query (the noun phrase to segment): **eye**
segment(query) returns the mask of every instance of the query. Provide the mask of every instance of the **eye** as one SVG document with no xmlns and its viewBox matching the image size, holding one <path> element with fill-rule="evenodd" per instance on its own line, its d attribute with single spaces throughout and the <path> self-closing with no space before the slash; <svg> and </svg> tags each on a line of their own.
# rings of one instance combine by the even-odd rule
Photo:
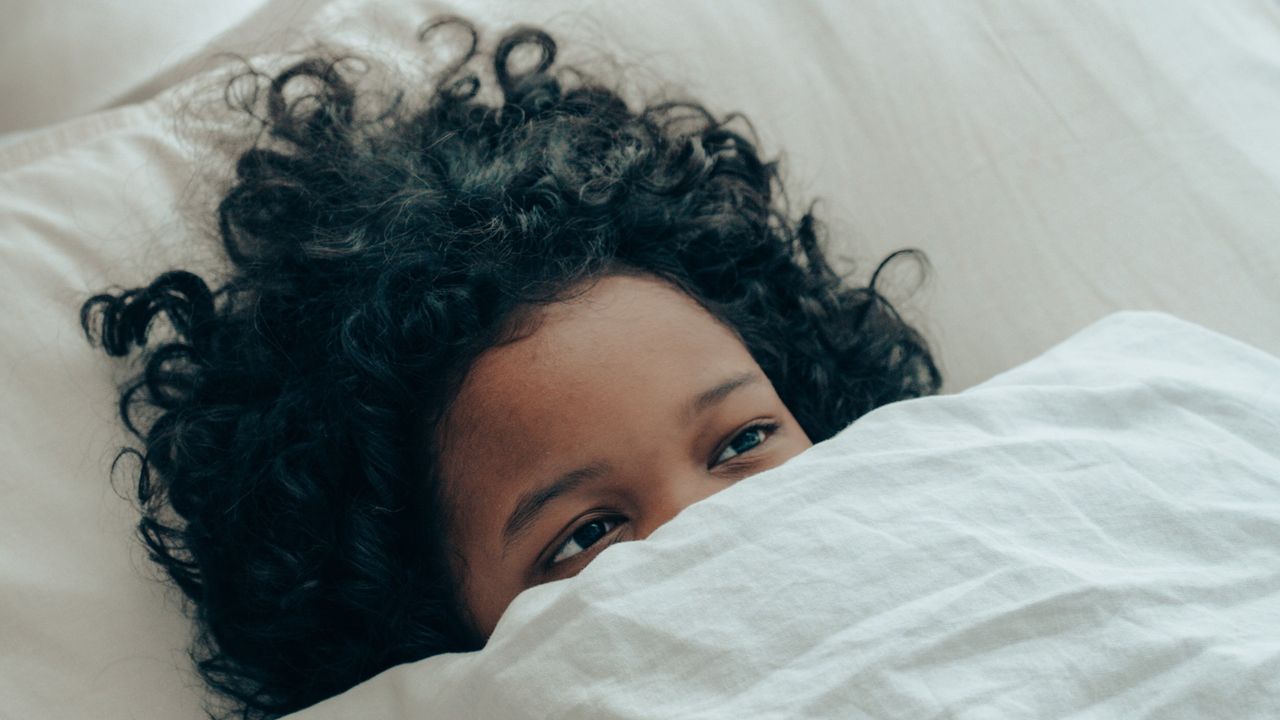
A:
<svg viewBox="0 0 1280 720">
<path fill-rule="evenodd" d="M 768 437 L 778 429 L 779 425 L 771 423 L 753 425 L 745 429 L 733 438 L 723 449 L 712 464 L 713 467 L 728 461 L 757 447 L 766 441 Z"/>
<path fill-rule="evenodd" d="M 560 547 L 551 561 L 552 565 L 562 562 L 582 553 L 607 535 L 622 522 L 622 518 L 612 517 L 592 519 L 578 527 L 572 534 Z"/>
</svg>

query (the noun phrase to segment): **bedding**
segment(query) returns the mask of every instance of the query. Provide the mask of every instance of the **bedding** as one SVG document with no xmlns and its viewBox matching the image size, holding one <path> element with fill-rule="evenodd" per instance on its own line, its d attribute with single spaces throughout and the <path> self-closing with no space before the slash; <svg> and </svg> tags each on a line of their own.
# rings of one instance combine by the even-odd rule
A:
<svg viewBox="0 0 1280 720">
<path fill-rule="evenodd" d="M 1035 360 L 957 395 L 900 402 L 872 411 L 833 439 L 689 507 L 642 542 L 612 544 L 575 578 L 528 589 L 509 608 L 483 651 L 443 655 L 393 669 L 330 701 L 291 716 L 294 720 L 547 717 L 564 718 L 1272 718 L 1280 716 L 1280 359 L 1165 314 L 1129 312 L 1110 315 Z"/>
<path fill-rule="evenodd" d="M 214 53 L 237 52 L 250 55 L 269 50 L 280 50 L 295 28 L 324 0 L 225 0 L 217 3 L 162 0 L 132 0 L 127 3 L 86 3 L 73 0 L 13 0 L 5 4 L 4 23 L 0 25 L 0 89 L 6 102 L 0 106 L 0 145 L 15 141 L 24 131 L 116 105 L 144 100 L 178 81 L 209 67 Z"/>
<path fill-rule="evenodd" d="M 131 532 L 136 513 L 109 476 L 114 451 L 126 440 L 115 413 L 115 386 L 131 370 L 86 346 L 76 322 L 83 298 L 110 285 L 135 286 L 174 266 L 216 277 L 222 265 L 209 220 L 231 151 L 247 142 L 252 130 L 216 113 L 185 123 L 224 79 L 220 71 L 199 72 L 217 49 L 249 52 L 270 66 L 301 40 L 323 40 L 412 68 L 421 64 L 413 30 L 437 12 L 461 12 L 495 32 L 519 21 L 544 23 L 565 42 L 564 57 L 610 75 L 599 56 L 615 56 L 636 97 L 683 89 L 719 110 L 740 109 L 753 119 L 767 154 L 780 154 L 794 203 L 821 196 L 834 251 L 854 282 L 865 283 L 875 262 L 904 245 L 925 249 L 934 269 L 922 288 L 905 268 L 886 273 L 884 289 L 939 350 L 948 391 L 956 394 L 1033 357 L 1110 311 L 1128 308 L 1163 310 L 1274 354 L 1280 353 L 1280 143 L 1280 9 L 1267 0 L 1033 3 L 947 2 L 760 2 L 747 5 L 667 0 L 638 3 L 562 0 L 517 5 L 481 1 L 314 0 L 294 26 L 289 3 L 266 2 L 216 43 L 153 65 L 135 65 L 81 111 L 127 101 L 0 143 L 0 461 L 0 718 L 202 718 L 206 696 L 185 655 L 191 630 L 172 591 L 158 581 Z M 974 693 L 992 683 L 1020 683 L 1020 670 L 997 668 L 974 678 Z M 407 675 L 396 672 L 363 689 L 377 708 L 395 697 L 382 691 Z M 530 619 L 551 588 L 532 593 L 512 618 Z M 1251 650 L 1236 648 L 1200 662 L 1248 663 Z M 88 40 L 69 31 L 45 37 L 50 50 Z M 988 633 L 1001 638 L 1021 627 L 1017 617 L 991 624 Z M 945 400 L 981 428 L 981 413 L 962 410 L 964 393 Z M 728 630 L 707 625 L 704 658 Z M 965 685 L 952 675 L 938 697 L 954 699 Z M 81 63 L 85 82 L 107 71 L 107 64 Z M 859 688 L 895 674 L 867 667 Z M 280 25 L 251 23 L 278 8 Z M 1065 510 L 1042 530 L 1077 517 Z M 888 620 L 923 619 L 908 608 Z M 1024 540 L 1015 534 L 1005 539 L 1011 554 Z M 618 680 L 602 674 L 592 693 Z M 905 490 L 882 501 L 915 501 Z M 493 654 L 473 661 L 492 671 Z M 207 26 L 208 38 L 233 20 Z M 471 677 L 451 659 L 448 672 Z M 1008 707 L 999 716 L 1033 714 Z M 1099 680 L 1100 697 L 1115 686 Z M 1187 522 L 1201 520 L 1188 504 Z"/>
</svg>

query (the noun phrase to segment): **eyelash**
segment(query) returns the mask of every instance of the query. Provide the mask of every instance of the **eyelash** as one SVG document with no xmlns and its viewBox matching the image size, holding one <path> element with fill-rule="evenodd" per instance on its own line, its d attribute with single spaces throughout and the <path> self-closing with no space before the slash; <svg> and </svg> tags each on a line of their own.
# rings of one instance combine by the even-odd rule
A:
<svg viewBox="0 0 1280 720">
<path fill-rule="evenodd" d="M 712 468 L 731 463 L 737 458 L 756 450 L 769 440 L 780 428 L 779 423 L 769 422 L 757 422 L 741 430 L 716 449 L 713 459 L 707 467 Z M 765 435 L 757 444 L 745 450 L 738 452 L 732 457 L 720 462 L 716 462 L 737 440 L 753 432 L 762 431 Z"/>
<path fill-rule="evenodd" d="M 603 515 L 590 518 L 573 528 L 568 537 L 556 547 L 554 552 L 546 564 L 549 569 L 554 569 L 577 558 L 581 557 L 598 547 L 602 548 L 608 545 L 600 545 L 619 527 L 625 522 L 625 518 L 618 515 Z M 613 527 L 607 529 L 599 538 L 576 553 L 562 560 L 556 559 L 571 543 L 575 542 L 574 537 L 583 529 L 597 523 L 610 523 L 614 523 Z"/>
<path fill-rule="evenodd" d="M 627 519 L 618 515 L 599 515 L 587 519 L 573 528 L 566 539 L 557 545 L 545 565 L 546 570 L 553 570 L 565 563 L 581 557 L 595 549 L 602 549 L 617 540 L 611 540 L 607 544 L 601 545 Z M 781 426 L 777 423 L 769 422 L 753 423 L 736 433 L 726 442 L 718 447 L 708 467 L 713 468 L 733 463 L 736 458 L 753 452 L 767 442 Z M 575 554 L 561 560 L 554 559 L 572 542 L 575 535 L 584 528 L 594 523 L 610 523 L 617 523 L 596 540 Z M 732 457 L 720 462 L 715 461 L 738 440 L 752 432 L 764 432 L 764 437 L 757 444 L 737 453 Z"/>
</svg>

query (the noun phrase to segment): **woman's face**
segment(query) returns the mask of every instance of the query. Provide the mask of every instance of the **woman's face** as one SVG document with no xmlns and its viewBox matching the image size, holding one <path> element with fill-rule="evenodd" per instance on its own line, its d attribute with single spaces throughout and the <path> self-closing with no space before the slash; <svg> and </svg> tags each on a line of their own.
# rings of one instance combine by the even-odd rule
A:
<svg viewBox="0 0 1280 720">
<path fill-rule="evenodd" d="M 687 295 L 657 278 L 615 275 L 603 278 L 576 298 L 539 309 L 533 332 L 482 354 L 467 376 L 444 425 L 441 470 L 452 511 L 453 544 L 461 556 L 462 597 L 479 631 L 488 638 L 511 599 L 528 587 L 574 575 L 613 542 L 642 539 L 685 507 L 747 476 L 779 465 L 812 445 L 739 338 Z"/>
</svg>

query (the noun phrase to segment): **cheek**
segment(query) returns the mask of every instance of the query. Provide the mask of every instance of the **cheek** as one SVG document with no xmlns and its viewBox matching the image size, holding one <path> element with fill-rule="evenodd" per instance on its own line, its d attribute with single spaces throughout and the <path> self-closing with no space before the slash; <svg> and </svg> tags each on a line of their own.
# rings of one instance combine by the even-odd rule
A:
<svg viewBox="0 0 1280 720">
<path fill-rule="evenodd" d="M 808 449 L 814 445 L 802 428 L 796 423 L 794 432 L 788 441 L 788 458 L 792 457 Z"/>
<path fill-rule="evenodd" d="M 773 466 L 781 465 L 810 448 L 813 444 L 798 424 L 793 426 L 793 431 L 787 433 L 784 437 L 780 438 L 773 456 Z"/>
<path fill-rule="evenodd" d="M 503 611 L 514 597 L 515 593 L 504 592 L 493 584 L 478 578 L 471 578 L 464 586 L 463 597 L 477 632 L 486 638 L 490 636 Z"/>
<path fill-rule="evenodd" d="M 458 597 L 470 617 L 471 624 L 477 633 L 486 638 L 490 635 L 502 613 L 510 602 L 522 589 L 523 578 L 514 566 L 512 557 L 503 558 L 499 549 L 485 543 L 475 542 L 461 539 L 456 547 L 461 554 L 462 562 L 455 562 L 453 575 L 458 589 Z"/>
<path fill-rule="evenodd" d="M 781 456 L 779 463 L 785 462 L 802 453 L 813 446 L 812 442 L 798 423 L 792 424 L 793 432 L 788 433 L 780 447 Z"/>
<path fill-rule="evenodd" d="M 483 540 L 496 532 L 489 524 L 491 519 L 485 509 L 492 508 L 501 489 L 478 480 L 486 474 L 480 472 L 483 463 L 477 462 L 468 467 L 473 471 L 451 477 L 446 505 L 452 510 L 446 539 L 450 573 L 456 590 L 456 596 L 477 635 L 487 639 L 503 607 L 503 560 L 499 548 Z"/>
</svg>

